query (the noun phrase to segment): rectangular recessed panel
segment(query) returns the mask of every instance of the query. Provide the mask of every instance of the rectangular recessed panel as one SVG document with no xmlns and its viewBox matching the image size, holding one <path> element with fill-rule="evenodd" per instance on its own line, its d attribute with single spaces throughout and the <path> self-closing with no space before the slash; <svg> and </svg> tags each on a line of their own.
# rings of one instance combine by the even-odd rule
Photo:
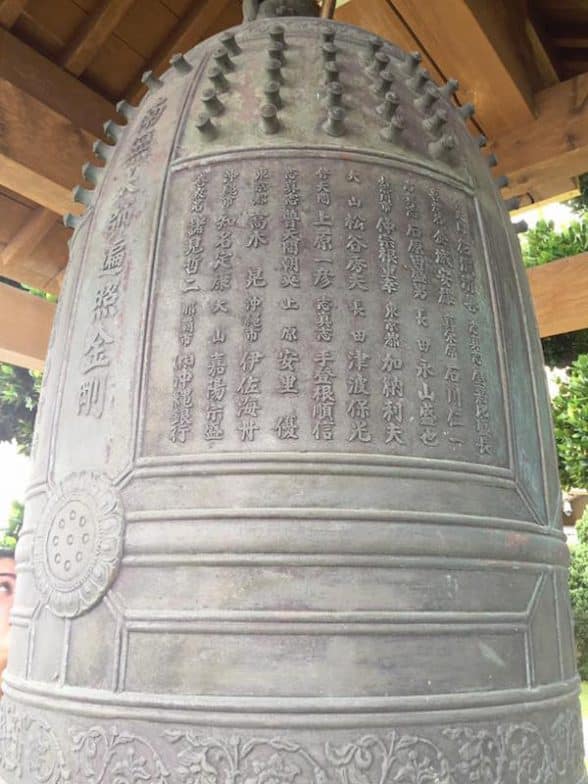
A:
<svg viewBox="0 0 588 784">
<path fill-rule="evenodd" d="M 142 632 L 134 631 L 130 634 L 126 686 L 129 691 L 165 692 L 180 694 L 262 696 L 384 696 L 438 693 L 452 693 L 523 687 L 525 682 L 524 644 L 520 633 L 498 634 L 486 631 L 473 634 L 415 635 L 286 634 L 214 633 Z M 150 667 L 143 666 L 148 659 Z"/>
<path fill-rule="evenodd" d="M 441 180 L 397 168 L 388 162 L 350 155 L 344 160 L 309 155 L 296 158 L 269 156 L 189 165 L 172 173 L 157 261 L 156 297 L 143 455 L 185 455 L 197 452 L 308 450 L 442 458 L 502 467 L 508 464 L 508 442 L 495 326 L 486 267 L 471 196 Z M 158 342 L 157 335 L 170 335 L 170 340 Z"/>
<path fill-rule="evenodd" d="M 531 572 L 476 570 L 460 571 L 450 567 L 443 569 L 378 568 L 269 566 L 247 567 L 216 566 L 175 567 L 173 575 L 174 590 L 169 592 L 169 571 L 160 567 L 145 567 L 125 570 L 117 580 L 116 590 L 129 612 L 140 611 L 142 616 L 148 618 L 151 613 L 171 612 L 175 610 L 212 613 L 216 611 L 281 611 L 286 618 L 289 612 L 312 611 L 369 612 L 492 612 L 525 613 L 538 576 Z"/>
</svg>

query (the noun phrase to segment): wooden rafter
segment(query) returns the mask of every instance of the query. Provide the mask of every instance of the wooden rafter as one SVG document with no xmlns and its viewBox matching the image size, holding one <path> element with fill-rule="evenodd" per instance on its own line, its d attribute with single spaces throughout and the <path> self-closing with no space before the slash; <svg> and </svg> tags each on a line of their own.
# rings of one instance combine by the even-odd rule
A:
<svg viewBox="0 0 588 784">
<path fill-rule="evenodd" d="M 12 238 L 0 255 L 0 275 L 2 272 L 2 268 L 7 266 L 14 265 L 21 257 L 29 255 L 39 244 L 46 235 L 55 224 L 57 219 L 56 214 L 42 207 L 38 207 L 34 212 L 31 217 Z"/>
<path fill-rule="evenodd" d="M 80 169 L 84 162 L 92 157 L 92 145 L 95 135 L 100 135 L 104 121 L 115 116 L 112 105 L 62 69 L 5 31 L 0 31 L 0 103 L 2 107 L 2 122 L 0 126 L 0 184 L 57 213 L 81 210 L 71 200 L 71 189 L 80 181 Z"/>
<path fill-rule="evenodd" d="M 584 74 L 543 90 L 536 94 L 537 117 L 531 121 L 516 127 L 496 138 L 493 148 L 499 161 L 499 170 L 510 178 L 509 194 L 520 193 L 555 178 L 573 177 L 588 170 L 588 74 Z"/>
<path fill-rule="evenodd" d="M 537 23 L 533 20 L 527 18 L 525 25 L 525 31 L 536 64 L 545 87 L 554 85 L 559 82 L 559 78 L 556 67 L 554 54 L 551 48 L 546 43 Z"/>
<path fill-rule="evenodd" d="M 145 69 L 158 73 L 168 67 L 171 56 L 176 53 L 186 51 L 205 38 L 207 32 L 221 14 L 226 10 L 233 0 L 199 0 L 183 18 L 179 21 L 170 34 L 150 59 Z M 145 89 L 139 75 L 127 91 L 131 101 L 136 102 L 141 96 Z"/>
<path fill-rule="evenodd" d="M 91 62 L 99 50 L 131 6 L 135 0 L 102 0 L 93 12 L 84 21 L 61 57 L 60 62 L 63 68 L 77 76 L 81 75 Z"/>
<path fill-rule="evenodd" d="M 530 190 L 523 190 L 515 195 L 520 199 L 521 209 L 511 211 L 511 216 L 515 216 L 531 207 L 540 207 L 550 203 L 568 200 L 576 197 L 580 195 L 579 184 L 577 178 L 564 177 L 562 178 L 555 177 L 540 183 L 539 183 Z"/>
<path fill-rule="evenodd" d="M 27 4 L 28 0 L 0 0 L 0 25 L 6 29 L 10 29 L 16 22 Z"/>
<path fill-rule="evenodd" d="M 97 136 L 101 135 L 103 123 L 107 120 L 116 118 L 116 112 L 110 102 L 89 88 L 73 76 L 10 33 L 0 30 L 0 82 L 8 83 L 23 93 L 33 98 L 63 117 L 75 126 Z"/>
<path fill-rule="evenodd" d="M 529 270 L 528 275 L 539 327 L 540 335 L 544 337 L 588 328 L 588 253 L 583 253 L 578 255 L 555 261 Z"/>
<path fill-rule="evenodd" d="M 533 94 L 536 86 L 542 86 L 540 75 L 529 66 L 532 56 L 528 42 L 520 30 L 513 30 L 510 21 L 511 12 L 507 0 L 497 0 L 490 6 L 481 0 L 430 0 L 426 4 L 419 0 L 353 0 L 337 12 L 336 17 L 344 21 L 361 24 L 407 48 L 422 50 L 424 63 L 435 79 L 453 77 L 460 81 L 459 100 L 473 102 L 484 121 L 484 133 L 493 136 L 518 123 L 529 121 L 533 118 Z"/>
<path fill-rule="evenodd" d="M 87 17 L 76 33 L 60 60 L 62 67 L 74 76 L 80 76 L 92 60 L 104 42 L 112 33 L 121 19 L 135 0 L 103 0 L 97 7 L 92 14 Z M 24 266 L 22 262 L 41 241 L 55 223 L 55 213 L 46 208 L 40 207 L 34 213 L 29 220 L 13 238 L 0 256 L 0 264 L 17 269 Z M 55 282 L 60 286 L 61 280 Z"/>
<path fill-rule="evenodd" d="M 57 213 L 63 213 L 76 208 L 72 201 L 71 190 L 80 180 L 80 168 L 91 153 L 93 137 L 75 126 L 40 102 L 7 83 L 0 81 L 0 103 L 3 109 L 3 121 L 0 127 L 0 184 Z"/>
</svg>

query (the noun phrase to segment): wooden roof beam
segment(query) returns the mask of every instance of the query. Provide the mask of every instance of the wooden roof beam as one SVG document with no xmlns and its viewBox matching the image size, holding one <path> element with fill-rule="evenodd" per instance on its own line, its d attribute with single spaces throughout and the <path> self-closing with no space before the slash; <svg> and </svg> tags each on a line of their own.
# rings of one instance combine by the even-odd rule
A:
<svg viewBox="0 0 588 784">
<path fill-rule="evenodd" d="M 20 257 L 30 254 L 36 248 L 58 220 L 56 214 L 42 207 L 35 209 L 30 218 L 11 239 L 0 254 L 0 275 L 4 267 L 17 264 Z"/>
<path fill-rule="evenodd" d="M 16 22 L 27 4 L 28 0 L 0 0 L 0 25 L 6 29 L 10 29 Z"/>
<path fill-rule="evenodd" d="M 111 104 L 54 64 L 7 32 L 0 30 L 0 104 L 2 108 L 2 122 L 0 126 L 0 184 L 57 213 L 82 211 L 71 201 L 71 190 L 81 179 L 80 170 L 85 161 L 92 159 L 92 144 L 95 136 L 101 135 L 103 121 L 117 116 Z"/>
<path fill-rule="evenodd" d="M 527 270 L 541 337 L 549 336 L 588 328 L 588 253 L 584 253 L 555 261 Z"/>
<path fill-rule="evenodd" d="M 72 74 L 80 76 L 92 61 L 97 53 L 108 38 L 112 34 L 119 23 L 134 2 L 134 0 L 102 0 L 95 9 L 85 20 L 77 31 L 60 60 L 62 67 Z"/>
<path fill-rule="evenodd" d="M 104 121 L 117 118 L 116 110 L 110 102 L 86 86 L 76 78 L 7 31 L 0 30 L 0 80 L 10 84 L 19 90 L 35 99 L 65 118 L 75 126 L 97 136 L 102 135 Z"/>
<path fill-rule="evenodd" d="M 420 0 L 386 0 L 388 6 L 397 17 L 396 26 L 403 26 L 409 30 L 444 76 L 457 78 L 462 86 L 458 95 L 460 100 L 475 103 L 479 117 L 483 118 L 485 134 L 492 137 L 514 125 L 531 121 L 534 116 L 534 91 L 544 85 L 541 74 L 537 70 L 523 22 L 510 0 L 497 0 L 490 4 L 484 0 L 430 0 L 426 4 Z M 352 7 L 363 0 L 355 0 L 340 10 L 347 18 Z"/>
<path fill-rule="evenodd" d="M 509 176 L 510 186 L 504 191 L 507 196 L 528 192 L 552 179 L 562 180 L 575 176 L 588 170 L 588 72 L 540 91 L 536 95 L 537 118 L 521 124 L 498 136 L 491 146 L 498 159 L 499 165 L 497 171 Z"/>
<path fill-rule="evenodd" d="M 168 67 L 171 56 L 176 53 L 183 53 L 205 38 L 209 29 L 220 15 L 224 12 L 233 0 L 198 0 L 177 24 L 167 38 L 152 56 L 143 70 L 159 74 Z M 139 75 L 129 88 L 128 93 L 130 102 L 137 102 L 146 90 Z"/>
<path fill-rule="evenodd" d="M 530 190 L 523 191 L 515 194 L 520 200 L 521 208 L 510 212 L 512 218 L 532 208 L 538 208 L 554 202 L 558 202 L 571 199 L 580 195 L 578 179 L 573 177 L 565 177 L 561 178 L 555 177 L 543 182 L 539 183 Z"/>
<path fill-rule="evenodd" d="M 55 312 L 55 305 L 39 297 L 5 284 L 0 284 L 0 360 L 31 369 L 42 369 L 45 361 L 51 328 Z"/>
</svg>

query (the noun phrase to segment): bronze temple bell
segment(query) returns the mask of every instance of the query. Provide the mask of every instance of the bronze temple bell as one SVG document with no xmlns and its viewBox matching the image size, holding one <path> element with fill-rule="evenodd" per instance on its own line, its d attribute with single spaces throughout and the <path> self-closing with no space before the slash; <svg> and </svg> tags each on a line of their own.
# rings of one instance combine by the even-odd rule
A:
<svg viewBox="0 0 588 784">
<path fill-rule="evenodd" d="M 573 784 L 585 783 L 578 690 L 567 583 L 567 548 L 560 526 L 560 494 L 540 345 L 514 229 L 488 164 L 463 122 L 474 109 L 453 105 L 454 82 L 435 86 L 414 55 L 358 28 L 296 14 L 313 3 L 267 0 L 245 4 L 250 21 L 177 56 L 161 79 L 147 73 L 148 93 L 139 107 L 119 106 L 128 123 L 105 127 L 112 143 L 95 145 L 105 168 L 84 168 L 93 190 L 76 190 L 87 210 L 76 225 L 45 376 L 25 526 L 18 549 L 18 582 L 11 653 L 0 714 L 0 778 L 7 784 Z"/>
</svg>

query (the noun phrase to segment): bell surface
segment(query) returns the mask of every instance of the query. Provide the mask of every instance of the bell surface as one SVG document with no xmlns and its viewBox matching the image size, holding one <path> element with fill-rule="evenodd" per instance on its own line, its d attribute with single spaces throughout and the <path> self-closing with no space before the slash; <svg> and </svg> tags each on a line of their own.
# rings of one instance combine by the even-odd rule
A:
<svg viewBox="0 0 588 784">
<path fill-rule="evenodd" d="M 18 576 L 11 649 L 0 713 L 0 778 L 7 784 L 139 784 L 576 784 L 585 781 L 578 690 L 567 582 L 568 551 L 560 525 L 560 493 L 541 349 L 516 236 L 488 165 L 457 109 L 419 66 L 419 58 L 357 28 L 318 19 L 286 18 L 255 21 L 196 46 L 160 78 L 146 76 L 149 92 L 126 126 L 110 126 L 105 169 L 91 169 L 96 188 L 77 195 L 89 205 L 71 240 L 71 255 L 45 373 L 24 529 L 17 550 Z"/>
</svg>

